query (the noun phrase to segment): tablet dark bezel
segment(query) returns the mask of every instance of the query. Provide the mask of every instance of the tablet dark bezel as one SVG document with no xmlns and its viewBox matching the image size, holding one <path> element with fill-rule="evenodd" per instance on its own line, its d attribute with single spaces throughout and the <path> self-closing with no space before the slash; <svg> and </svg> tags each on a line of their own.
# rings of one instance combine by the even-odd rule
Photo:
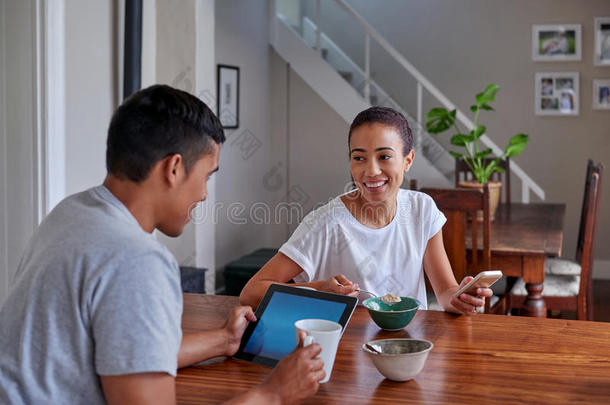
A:
<svg viewBox="0 0 610 405">
<path fill-rule="evenodd" d="M 338 322 L 342 326 L 344 330 L 352 315 L 358 301 L 356 297 L 347 296 L 307 289 L 277 284 L 272 284 L 268 289 L 255 312 L 257 320 L 260 319 L 275 292 L 280 292 L 300 296 L 308 297 L 321 300 L 332 301 L 347 304 Z M 233 357 L 237 359 L 249 361 L 258 364 L 271 367 L 275 366 L 279 360 L 249 353 L 243 351 L 259 321 L 254 322 L 250 322 L 242 337 L 239 349 Z"/>
</svg>

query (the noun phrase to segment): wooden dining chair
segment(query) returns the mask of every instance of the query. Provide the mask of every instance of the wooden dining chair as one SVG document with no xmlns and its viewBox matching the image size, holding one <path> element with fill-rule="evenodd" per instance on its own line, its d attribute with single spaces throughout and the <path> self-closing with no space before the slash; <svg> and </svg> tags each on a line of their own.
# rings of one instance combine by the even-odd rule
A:
<svg viewBox="0 0 610 405">
<path fill-rule="evenodd" d="M 511 203 L 510 178 L 510 159 L 508 158 L 499 161 L 498 166 L 505 170 L 503 173 L 497 172 L 492 173 L 489 180 L 494 181 L 501 182 L 505 191 L 505 203 Z M 456 158 L 455 163 L 455 187 L 457 188 L 460 181 L 465 181 L 472 180 L 473 178 L 472 172 L 465 161 L 460 158 Z M 488 165 L 493 159 L 489 158 L 484 160 L 484 165 Z"/>
<path fill-rule="evenodd" d="M 593 291 L 592 284 L 593 256 L 597 223 L 601 197 L 601 183 L 604 165 L 600 163 L 596 165 L 589 159 L 587 166 L 587 170 L 575 260 L 569 260 L 557 258 L 545 258 L 545 279 L 542 294 L 548 310 L 563 310 L 576 311 L 579 320 L 593 320 Z M 511 291 L 509 303 L 513 308 L 521 307 L 527 295 L 524 281 L 520 278 Z"/>
<path fill-rule="evenodd" d="M 424 188 L 420 190 L 433 198 L 437 206 L 447 219 L 442 231 L 444 245 L 454 274 L 458 282 L 468 275 L 475 275 L 480 272 L 491 268 L 491 256 L 490 241 L 491 225 L 489 217 L 489 188 L 485 183 L 482 194 L 479 190 L 461 189 L 444 189 Z M 476 219 L 476 213 L 479 209 L 483 211 L 483 220 L 480 224 Z M 485 312 L 489 312 L 489 300 L 486 300 Z M 469 221 L 474 222 L 475 226 L 469 225 Z M 482 235 L 482 244 L 479 242 Z"/>
</svg>

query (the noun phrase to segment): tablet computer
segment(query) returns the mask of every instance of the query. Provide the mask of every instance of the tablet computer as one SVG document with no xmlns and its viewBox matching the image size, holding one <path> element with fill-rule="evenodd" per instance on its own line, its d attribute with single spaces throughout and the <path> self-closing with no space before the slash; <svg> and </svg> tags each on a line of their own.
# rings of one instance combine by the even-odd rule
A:
<svg viewBox="0 0 610 405">
<path fill-rule="evenodd" d="M 297 320 L 310 318 L 331 320 L 340 323 L 344 330 L 353 312 L 358 300 L 354 297 L 322 292 L 316 290 L 282 285 L 272 284 L 267 291 L 255 313 L 258 321 L 249 323 L 242 337 L 240 348 L 233 357 L 271 367 L 275 366 L 279 360 L 294 350 L 297 344 L 294 324 Z"/>
</svg>

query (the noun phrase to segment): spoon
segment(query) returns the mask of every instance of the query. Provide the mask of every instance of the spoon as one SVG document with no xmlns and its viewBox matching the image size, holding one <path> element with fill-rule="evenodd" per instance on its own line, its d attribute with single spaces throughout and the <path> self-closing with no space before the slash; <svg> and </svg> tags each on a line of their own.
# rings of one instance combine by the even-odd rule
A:
<svg viewBox="0 0 610 405">
<path fill-rule="evenodd" d="M 378 298 L 379 297 L 375 294 L 369 291 L 361 289 L 358 289 L 359 292 L 363 292 L 369 294 L 374 297 Z"/>
<path fill-rule="evenodd" d="M 365 343 L 365 347 L 371 351 L 378 354 L 381 354 L 381 351 L 379 350 L 374 346 L 368 343 Z"/>
<path fill-rule="evenodd" d="M 375 294 L 369 291 L 358 288 L 357 291 L 369 294 L 374 297 L 378 298 L 379 297 Z M 344 287 L 345 287 L 345 285 L 338 283 L 339 286 Z"/>
</svg>

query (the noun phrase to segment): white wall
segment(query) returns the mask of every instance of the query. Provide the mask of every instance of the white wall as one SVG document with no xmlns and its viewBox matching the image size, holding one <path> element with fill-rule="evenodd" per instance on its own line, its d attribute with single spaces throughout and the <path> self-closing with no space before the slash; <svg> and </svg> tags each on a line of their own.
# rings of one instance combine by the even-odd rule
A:
<svg viewBox="0 0 610 405">
<path fill-rule="evenodd" d="M 8 292 L 8 280 L 6 248 L 7 239 L 6 218 L 6 151 L 5 116 L 5 106 L 4 73 L 5 69 L 4 60 L 4 44 L 5 32 L 4 28 L 5 4 L 5 0 L 0 0 L 0 96 L 0 306 Z"/>
<path fill-rule="evenodd" d="M 6 97 L 4 79 L 5 66 L 4 47 L 4 38 L 6 37 L 4 20 L 6 11 L 5 6 L 6 0 L 0 0 L 0 306 L 8 294 L 9 286 L 8 261 L 7 252 L 7 229 L 6 225 L 7 217 L 6 207 L 7 203 L 6 183 L 7 179 L 7 169 L 6 165 L 7 159 L 6 155 L 7 151 L 7 147 L 5 125 L 5 109 Z"/>
<path fill-rule="evenodd" d="M 285 130 L 281 128 L 288 144 L 288 170 L 286 174 L 292 202 L 297 202 L 303 205 L 304 213 L 327 202 L 344 191 L 350 184 L 350 179 L 347 138 L 350 125 L 334 110 L 277 54 L 273 52 L 273 64 L 277 80 L 273 80 L 274 96 L 272 100 L 273 111 L 283 105 L 287 106 L 284 117 L 276 116 L 279 123 L 286 122 Z M 288 237 L 299 223 L 293 221 L 287 228 L 284 238 Z"/>
<path fill-rule="evenodd" d="M 1 43 L 0 50 L 0 84 L 2 95 L 0 118 L 0 211 L 1 228 L 0 245 L 0 304 L 9 292 L 12 276 L 17 268 L 22 253 L 36 225 L 36 183 L 34 158 L 35 154 L 36 122 L 35 69 L 34 48 L 33 2 L 19 2 L 2 0 L 0 4 L 1 11 L 0 38 Z"/>
<path fill-rule="evenodd" d="M 207 94 L 215 96 L 215 0 L 199 0 L 196 5 L 196 93 L 194 93 L 207 102 Z M 195 224 L 196 254 L 196 266 L 207 268 L 206 279 L 206 293 L 215 293 L 216 260 L 215 253 L 216 226 L 209 216 L 205 221 L 199 221 Z M 216 197 L 216 179 L 213 175 L 208 184 L 208 197 L 205 204 L 207 208 L 215 206 Z M 209 93 L 204 92 L 209 89 Z"/>
<path fill-rule="evenodd" d="M 195 92 L 195 73 L 196 69 L 195 62 L 195 0 L 190 0 L 173 3 L 163 0 L 157 0 L 156 5 L 156 56 L 155 67 L 156 73 L 155 82 L 161 84 L 167 84 L 191 93 Z M 191 222 L 185 228 L 181 236 L 177 238 L 171 238 L 157 232 L 157 238 L 165 244 L 173 253 L 180 265 L 195 265 L 196 254 L 195 241 L 195 228 Z"/>
<path fill-rule="evenodd" d="M 227 140 L 221 150 L 220 169 L 216 178 L 217 197 L 216 202 L 219 208 L 218 223 L 216 229 L 216 262 L 219 272 L 230 261 L 261 247 L 274 245 L 272 235 L 274 227 L 267 224 L 256 224 L 250 219 L 249 210 L 258 203 L 274 204 L 281 196 L 283 184 L 276 190 L 275 184 L 270 187 L 265 183 L 265 177 L 277 165 L 285 165 L 285 155 L 275 152 L 270 129 L 270 91 L 268 2 L 264 0 L 249 1 L 224 0 L 216 2 L 215 42 L 216 64 L 226 64 L 240 67 L 239 128 L 235 130 L 226 130 Z M 246 211 L 236 216 L 236 222 L 228 218 L 228 206 L 232 203 L 241 203 Z"/>
<path fill-rule="evenodd" d="M 107 130 L 111 115 L 115 107 L 115 95 L 113 43 L 113 2 L 89 0 L 66 0 L 66 65 L 66 191 L 67 195 L 101 184 L 106 174 L 105 163 L 106 140 Z"/>
</svg>

